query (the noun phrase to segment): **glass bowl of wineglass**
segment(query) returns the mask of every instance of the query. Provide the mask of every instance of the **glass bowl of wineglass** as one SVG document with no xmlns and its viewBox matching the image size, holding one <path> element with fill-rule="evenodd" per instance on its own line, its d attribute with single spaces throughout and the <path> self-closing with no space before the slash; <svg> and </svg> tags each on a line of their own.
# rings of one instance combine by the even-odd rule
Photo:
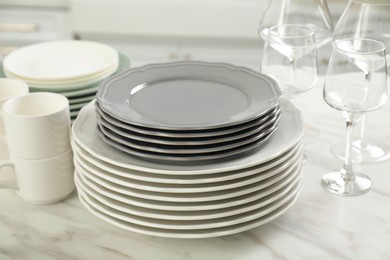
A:
<svg viewBox="0 0 390 260">
<path fill-rule="evenodd" d="M 368 38 L 377 40 L 381 42 L 385 45 L 386 50 L 390 50 L 390 0 L 351 0 L 347 4 L 334 30 L 333 37 L 334 42 L 348 38 Z M 363 115 L 359 121 L 353 143 L 353 157 L 356 162 L 363 163 L 375 163 L 384 161 L 390 159 L 390 143 L 380 139 L 368 133 L 366 127 L 366 117 Z M 345 153 L 345 142 L 341 141 L 336 143 L 331 146 L 331 150 L 333 154 L 342 159 Z M 387 57 L 387 61 L 388 71 L 390 68 L 390 56 L 388 52 Z"/>
<path fill-rule="evenodd" d="M 322 179 L 322 184 L 325 189 L 336 194 L 350 196 L 360 195 L 369 191 L 371 184 L 370 178 L 364 174 L 356 171 L 352 160 L 353 138 L 356 123 L 364 114 L 378 109 L 385 104 L 387 97 L 387 68 L 385 48 L 384 44 L 376 40 L 364 38 L 351 38 L 336 41 L 334 50 L 330 59 L 325 77 L 323 96 L 326 103 L 330 106 L 340 111 L 346 122 L 347 128 L 346 149 L 344 164 L 341 170 L 335 170 L 325 174 Z"/>
<path fill-rule="evenodd" d="M 333 25 L 328 6 L 326 0 L 312 0 L 308 1 L 296 0 L 270 0 L 264 13 L 262 16 L 259 26 L 259 35 L 266 41 L 271 27 L 275 25 L 290 24 L 301 24 L 310 27 L 315 31 L 315 43 L 317 48 L 319 48 L 327 43 L 331 41 L 333 30 Z"/>
<path fill-rule="evenodd" d="M 278 82 L 284 96 L 288 100 L 292 100 L 298 94 L 308 90 L 316 84 L 318 75 L 317 62 L 317 53 L 315 45 L 314 30 L 310 27 L 299 24 L 284 24 L 272 26 L 269 30 L 266 42 L 264 46 L 261 64 L 261 72 L 275 78 Z"/>
<path fill-rule="evenodd" d="M 314 29 L 310 26 L 298 24 L 283 24 L 272 26 L 269 30 L 263 50 L 261 65 L 261 72 L 272 77 L 277 81 L 282 92 L 284 100 L 293 101 L 296 96 L 303 92 L 307 91 L 316 85 L 318 78 L 317 52 Z M 315 127 L 310 127 L 305 124 L 305 132 L 302 143 L 307 144 L 312 142 L 320 135 Z"/>
</svg>

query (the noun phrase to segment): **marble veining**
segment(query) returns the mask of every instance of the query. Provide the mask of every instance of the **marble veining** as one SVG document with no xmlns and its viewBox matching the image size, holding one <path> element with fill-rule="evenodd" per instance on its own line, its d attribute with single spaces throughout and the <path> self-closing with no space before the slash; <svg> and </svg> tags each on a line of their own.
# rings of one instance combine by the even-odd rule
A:
<svg viewBox="0 0 390 260">
<path fill-rule="evenodd" d="M 319 138 L 305 147 L 308 160 L 303 169 L 304 177 L 304 188 L 296 203 L 281 217 L 265 225 L 246 232 L 224 237 L 205 239 L 171 239 L 146 236 L 122 230 L 99 219 L 83 208 L 75 192 L 62 202 L 46 206 L 31 205 L 19 198 L 13 189 L 9 179 L 0 181 L 0 259 L 154 259 L 164 260 L 187 259 L 196 260 L 219 259 L 223 260 L 292 259 L 390 259 L 390 173 L 390 160 L 379 164 L 363 165 L 358 167 L 372 178 L 373 186 L 369 193 L 358 197 L 338 197 L 323 190 L 320 184 L 321 175 L 329 170 L 341 167 L 342 162 L 330 153 L 330 144 L 345 139 L 345 128 L 343 119 L 339 113 L 326 105 L 322 99 L 321 85 L 297 98 L 296 103 L 297 107 L 302 110 L 306 123 L 320 130 Z M 389 123 L 390 104 L 386 104 L 384 108 L 369 114 L 367 133 L 378 137 L 383 140 L 390 140 Z"/>
</svg>

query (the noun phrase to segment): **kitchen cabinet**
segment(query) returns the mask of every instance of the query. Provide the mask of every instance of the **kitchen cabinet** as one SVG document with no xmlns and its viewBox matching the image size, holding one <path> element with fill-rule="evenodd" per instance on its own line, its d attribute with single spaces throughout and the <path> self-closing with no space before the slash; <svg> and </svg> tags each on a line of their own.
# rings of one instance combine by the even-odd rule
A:
<svg viewBox="0 0 390 260">
<path fill-rule="evenodd" d="M 241 66 L 246 66 L 256 70 L 260 69 L 260 59 L 262 44 L 261 40 L 247 41 L 235 41 L 231 39 L 220 39 L 216 40 L 204 39 L 184 39 L 174 38 L 128 37 L 96 35 L 79 35 L 78 38 L 85 40 L 91 40 L 101 42 L 111 46 L 130 57 L 132 67 L 142 66 L 151 63 L 167 62 L 183 60 L 194 60 L 214 62 L 226 62 Z"/>
<path fill-rule="evenodd" d="M 38 42 L 60 39 L 71 39 L 72 37 L 71 28 L 69 18 L 69 7 L 66 1 L 54 1 L 50 2 L 46 1 L 10 1 L 0 0 L 0 59 L 13 50 L 20 47 Z"/>
</svg>

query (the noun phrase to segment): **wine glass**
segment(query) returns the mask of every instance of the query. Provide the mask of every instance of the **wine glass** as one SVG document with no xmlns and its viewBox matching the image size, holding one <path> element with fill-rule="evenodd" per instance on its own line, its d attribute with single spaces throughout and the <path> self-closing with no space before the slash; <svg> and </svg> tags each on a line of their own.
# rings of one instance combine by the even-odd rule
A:
<svg viewBox="0 0 390 260">
<path fill-rule="evenodd" d="M 284 24 L 272 26 L 269 30 L 267 40 L 264 45 L 261 66 L 261 72 L 272 77 L 277 81 L 285 99 L 292 101 L 298 94 L 308 90 L 315 86 L 318 77 L 317 56 L 317 49 L 315 43 L 315 34 L 313 28 L 309 26 L 297 24 Z M 307 127 L 305 124 L 305 134 L 302 141 L 306 144 L 316 139 L 318 133 L 314 127 Z"/>
<path fill-rule="evenodd" d="M 371 38 L 382 42 L 385 46 L 386 50 L 390 50 L 390 21 L 389 17 L 390 11 L 390 0 L 352 0 L 349 1 L 338 22 L 335 28 L 333 36 L 334 42 L 347 38 Z M 390 144 L 378 139 L 374 137 L 366 136 L 365 129 L 366 116 L 363 115 L 358 124 L 358 130 L 353 142 L 353 157 L 356 162 L 363 163 L 374 163 L 384 161 L 390 159 Z M 345 152 L 345 142 L 340 142 L 332 145 L 331 149 L 333 154 L 342 159 Z M 387 65 L 390 66 L 390 57 L 387 53 Z"/>
<path fill-rule="evenodd" d="M 285 24 L 272 26 L 269 30 L 266 42 L 264 46 L 261 64 L 261 72 L 275 78 L 278 82 L 283 94 L 286 99 L 291 100 L 298 94 L 308 90 L 314 86 L 317 81 L 318 72 L 317 65 L 317 54 L 315 45 L 314 30 L 310 27 L 298 24 Z"/>
<path fill-rule="evenodd" d="M 322 182 L 323 187 L 332 193 L 349 196 L 359 195 L 369 191 L 371 184 L 370 178 L 362 173 L 355 171 L 352 158 L 353 134 L 356 122 L 360 119 L 363 114 L 377 109 L 384 105 L 387 99 L 387 67 L 385 50 L 385 46 L 380 42 L 372 39 L 358 38 L 350 38 L 337 41 L 329 63 L 325 79 L 323 94 L 325 102 L 330 106 L 341 111 L 347 126 L 346 150 L 344 164 L 341 170 L 336 170 L 323 175 Z"/>
<path fill-rule="evenodd" d="M 331 40 L 333 31 L 333 25 L 328 6 L 326 0 L 312 0 L 308 1 L 296 0 L 269 0 L 268 5 L 263 15 L 259 25 L 259 34 L 266 42 L 270 28 L 275 25 L 290 24 L 301 24 L 312 28 L 315 32 L 315 39 L 316 47 L 318 48 L 326 44 Z"/>
</svg>

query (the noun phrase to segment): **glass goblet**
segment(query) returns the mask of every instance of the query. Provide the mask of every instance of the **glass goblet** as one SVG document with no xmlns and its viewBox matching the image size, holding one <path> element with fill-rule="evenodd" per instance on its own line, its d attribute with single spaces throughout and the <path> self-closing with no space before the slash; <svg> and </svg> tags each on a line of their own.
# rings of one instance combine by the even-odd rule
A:
<svg viewBox="0 0 390 260">
<path fill-rule="evenodd" d="M 385 44 L 386 50 L 390 50 L 390 21 L 389 17 L 390 11 L 390 0 L 351 0 L 347 4 L 334 30 L 333 39 L 334 42 L 347 38 L 368 38 L 377 40 Z M 384 161 L 390 159 L 390 143 L 384 141 L 370 135 L 366 130 L 366 117 L 364 114 L 359 121 L 356 135 L 353 142 L 353 152 L 355 161 L 361 163 L 375 163 Z M 342 159 L 345 153 L 345 142 L 340 142 L 332 145 L 331 150 L 333 154 Z M 390 56 L 387 52 L 387 66 L 390 66 Z"/>
<path fill-rule="evenodd" d="M 276 25 L 270 28 L 264 46 L 261 64 L 261 72 L 270 76 L 277 80 L 281 89 L 284 98 L 291 101 L 300 93 L 304 92 L 314 87 L 317 82 L 318 77 L 317 56 L 317 52 L 314 29 L 310 26 L 298 24 L 284 24 L 282 25 Z M 303 140 L 306 144 L 314 141 L 319 134 L 315 127 L 305 126 L 305 134 Z"/>
<path fill-rule="evenodd" d="M 273 77 L 277 80 L 285 98 L 291 100 L 298 94 L 308 90 L 316 84 L 318 75 L 317 62 L 317 51 L 315 45 L 314 30 L 310 27 L 298 24 L 285 24 L 281 25 L 276 25 L 270 28 L 268 33 L 267 40 L 264 46 L 261 65 L 261 72 Z"/>
<path fill-rule="evenodd" d="M 318 49 L 319 48 L 331 40 L 333 31 L 333 25 L 327 2 L 327 0 L 312 0 L 308 1 L 296 0 L 270 0 L 259 24 L 259 34 L 266 42 L 270 28 L 275 25 L 290 24 L 300 24 L 311 27 L 315 32 L 315 43 Z"/>
<path fill-rule="evenodd" d="M 323 94 L 325 102 L 330 106 L 341 111 L 346 123 L 347 128 L 346 149 L 344 164 L 341 170 L 335 170 L 323 175 L 322 182 L 323 187 L 328 191 L 337 194 L 349 196 L 359 195 L 368 192 L 371 186 L 371 181 L 369 177 L 362 173 L 355 171 L 352 158 L 353 138 L 356 123 L 363 114 L 378 109 L 385 104 L 387 97 L 387 69 L 385 47 L 381 42 L 375 40 L 362 38 L 352 38 L 337 41 L 329 63 L 325 79 Z"/>
</svg>

